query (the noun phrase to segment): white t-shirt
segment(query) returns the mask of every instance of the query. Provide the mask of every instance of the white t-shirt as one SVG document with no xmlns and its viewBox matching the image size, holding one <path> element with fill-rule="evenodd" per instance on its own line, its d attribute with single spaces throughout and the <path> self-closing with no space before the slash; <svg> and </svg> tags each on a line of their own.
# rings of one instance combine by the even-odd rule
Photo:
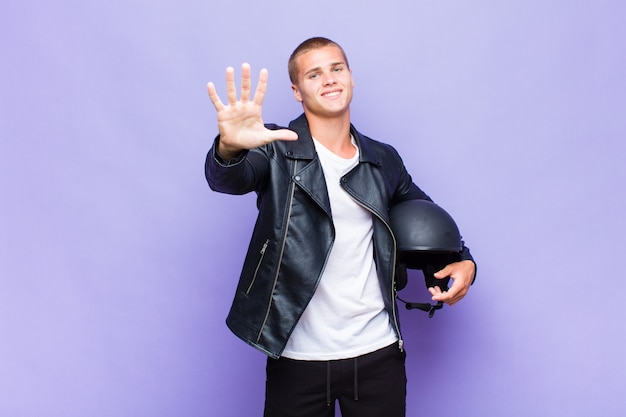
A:
<svg viewBox="0 0 626 417">
<path fill-rule="evenodd" d="M 357 165 L 359 157 L 358 148 L 354 157 L 346 159 L 334 154 L 314 139 L 326 180 L 335 230 L 335 241 L 317 290 L 296 326 L 282 355 L 289 358 L 301 360 L 329 360 L 351 358 L 374 351 L 394 343 L 397 339 L 384 306 L 373 256 L 373 233 L 372 214 L 355 202 L 340 185 L 340 178 Z"/>
</svg>

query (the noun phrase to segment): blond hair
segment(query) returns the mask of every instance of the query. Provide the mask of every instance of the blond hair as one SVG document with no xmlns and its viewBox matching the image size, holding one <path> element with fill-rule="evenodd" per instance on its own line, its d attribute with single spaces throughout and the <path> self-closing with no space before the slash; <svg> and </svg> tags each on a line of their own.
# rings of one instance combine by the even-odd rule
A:
<svg viewBox="0 0 626 417">
<path fill-rule="evenodd" d="M 290 80 L 292 84 L 296 84 L 298 72 L 297 64 L 296 61 L 298 57 L 307 52 L 328 46 L 333 46 L 338 48 L 341 52 L 344 58 L 347 67 L 349 68 L 347 57 L 342 47 L 332 40 L 322 37 L 313 37 L 304 41 L 294 50 L 289 59 L 288 64 L 288 71 Z"/>
</svg>

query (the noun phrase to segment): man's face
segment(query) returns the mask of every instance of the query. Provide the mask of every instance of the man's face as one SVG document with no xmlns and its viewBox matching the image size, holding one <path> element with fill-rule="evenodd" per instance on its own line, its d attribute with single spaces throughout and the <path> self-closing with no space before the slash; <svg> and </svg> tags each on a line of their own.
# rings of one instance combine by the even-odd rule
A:
<svg viewBox="0 0 626 417">
<path fill-rule="evenodd" d="M 340 49 L 335 46 L 326 46 L 321 48 L 312 50 L 300 55 L 296 60 L 298 72 L 297 81 L 292 87 L 296 100 L 302 102 L 305 112 L 322 117 L 333 117 L 343 114 L 348 111 L 351 100 L 354 83 L 351 72 Z"/>
</svg>

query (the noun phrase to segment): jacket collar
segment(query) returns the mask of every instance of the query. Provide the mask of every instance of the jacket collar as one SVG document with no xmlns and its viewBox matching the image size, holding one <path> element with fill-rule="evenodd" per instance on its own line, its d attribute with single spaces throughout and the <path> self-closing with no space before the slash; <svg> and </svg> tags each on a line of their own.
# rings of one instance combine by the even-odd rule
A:
<svg viewBox="0 0 626 417">
<path fill-rule="evenodd" d="M 288 157 L 299 159 L 314 159 L 316 154 L 315 147 L 311 135 L 307 119 L 304 113 L 289 123 L 289 128 L 298 134 L 298 140 L 294 141 L 285 141 L 286 147 L 286 153 Z M 373 152 L 369 143 L 370 139 L 360 134 L 351 123 L 350 129 L 353 136 L 359 149 L 360 156 L 359 161 L 371 163 L 376 165 L 380 165 L 380 161 Z"/>
</svg>

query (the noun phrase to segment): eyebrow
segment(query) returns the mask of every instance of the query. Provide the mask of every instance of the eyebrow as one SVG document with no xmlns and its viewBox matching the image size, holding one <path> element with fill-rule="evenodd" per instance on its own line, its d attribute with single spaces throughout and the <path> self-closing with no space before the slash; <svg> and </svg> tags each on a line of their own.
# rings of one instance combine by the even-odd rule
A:
<svg viewBox="0 0 626 417">
<path fill-rule="evenodd" d="M 304 73 L 305 76 L 311 73 L 320 71 L 323 68 L 319 66 L 311 69 L 310 69 Z M 339 65 L 345 65 L 347 64 L 343 61 L 339 61 L 337 62 L 331 63 L 328 68 L 332 68 Z"/>
</svg>

